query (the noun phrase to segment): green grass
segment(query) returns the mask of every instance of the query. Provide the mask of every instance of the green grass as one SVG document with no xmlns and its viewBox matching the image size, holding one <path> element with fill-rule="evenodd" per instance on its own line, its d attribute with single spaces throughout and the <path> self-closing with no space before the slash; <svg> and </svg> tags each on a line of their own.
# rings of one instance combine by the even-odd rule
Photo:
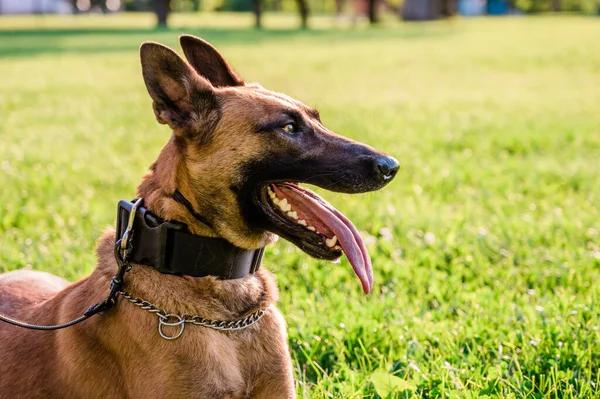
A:
<svg viewBox="0 0 600 399">
<path fill-rule="evenodd" d="M 340 265 L 313 260 L 283 240 L 267 250 L 265 265 L 276 273 L 281 293 L 280 306 L 286 317 L 300 398 L 378 398 L 371 376 L 375 372 L 390 373 L 408 382 L 404 390 L 389 397 L 431 397 L 583 398 L 600 397 L 600 45 L 600 21 L 591 18 L 551 17 L 456 20 L 424 24 L 402 24 L 391 20 L 379 28 L 333 26 L 329 17 L 318 17 L 311 32 L 298 31 L 295 15 L 267 16 L 268 31 L 251 31 L 251 16 L 206 14 L 199 16 L 175 15 L 172 31 L 153 31 L 151 16 L 0 18 L 0 271 L 28 267 L 49 271 L 73 280 L 87 275 L 94 266 L 94 241 L 114 220 L 117 200 L 134 197 L 136 184 L 169 136 L 169 130 L 156 124 L 141 77 L 137 49 L 143 40 L 156 40 L 175 47 L 180 31 L 201 35 L 216 44 L 247 79 L 289 94 L 319 108 L 326 124 L 333 130 L 382 149 L 398 158 L 404 167 L 394 182 L 383 191 L 356 196 L 328 193 L 323 195 L 352 219 L 367 239 L 375 270 L 374 294 L 365 297 L 345 258 Z"/>
</svg>

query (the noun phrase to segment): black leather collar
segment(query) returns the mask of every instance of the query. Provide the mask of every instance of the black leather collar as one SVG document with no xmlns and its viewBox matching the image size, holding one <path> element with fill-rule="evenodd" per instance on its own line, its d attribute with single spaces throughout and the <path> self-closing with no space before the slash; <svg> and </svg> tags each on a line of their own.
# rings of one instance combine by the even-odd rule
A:
<svg viewBox="0 0 600 399">
<path fill-rule="evenodd" d="M 133 227 L 132 252 L 128 261 L 153 267 L 162 273 L 198 277 L 215 276 L 221 279 L 234 279 L 243 277 L 256 271 L 261 265 L 264 249 L 250 250 L 241 249 L 223 239 L 198 236 L 188 232 L 185 224 L 174 222 L 164 221 L 154 215 L 144 207 L 140 207 L 137 211 Z M 133 203 L 122 199 L 118 206 L 117 224 L 116 228 L 117 239 L 121 238 L 127 227 L 127 223 Z"/>
</svg>

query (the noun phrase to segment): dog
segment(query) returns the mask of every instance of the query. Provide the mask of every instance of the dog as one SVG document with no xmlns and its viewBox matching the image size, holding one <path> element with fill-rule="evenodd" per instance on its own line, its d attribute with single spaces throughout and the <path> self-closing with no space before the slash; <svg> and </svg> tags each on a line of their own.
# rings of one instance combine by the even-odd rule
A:
<svg viewBox="0 0 600 399">
<path fill-rule="evenodd" d="M 357 230 L 346 217 L 313 192 L 299 185 L 306 182 L 334 192 L 359 193 L 381 189 L 395 176 L 400 164 L 391 156 L 328 131 L 316 110 L 290 97 L 244 81 L 214 46 L 199 38 L 184 34 L 179 40 L 187 61 L 167 46 L 147 41 L 140 48 L 143 79 L 150 95 L 157 121 L 170 127 L 173 133 L 137 189 L 147 213 L 195 242 L 212 251 L 212 242 L 228 246 L 236 261 L 282 237 L 315 258 L 333 260 L 346 254 L 366 293 L 372 289 L 373 277 L 370 258 Z M 122 282 L 122 294 L 113 307 L 71 327 L 55 331 L 31 331 L 0 322 L 0 398 L 296 398 L 285 320 L 275 306 L 279 295 L 272 275 L 253 258 L 253 268 L 240 277 L 209 275 L 202 277 L 160 271 L 150 262 L 132 262 Z M 0 274 L 0 313 L 36 324 L 54 325 L 78 318 L 90 304 L 103 301 L 117 271 L 123 266 L 115 251 L 123 242 L 144 247 L 144 233 L 131 231 L 138 241 L 109 228 L 97 242 L 97 266 L 90 276 L 71 284 L 48 273 L 24 270 Z M 237 321 L 243 328 L 222 331 L 212 328 Z M 182 315 L 194 315 L 194 323 L 183 330 Z M 148 308 L 165 309 L 159 317 Z M 131 209 L 128 217 L 137 217 L 139 211 Z M 196 245 L 188 245 L 185 250 L 196 251 Z M 216 321 L 202 324 L 198 319 Z"/>
</svg>

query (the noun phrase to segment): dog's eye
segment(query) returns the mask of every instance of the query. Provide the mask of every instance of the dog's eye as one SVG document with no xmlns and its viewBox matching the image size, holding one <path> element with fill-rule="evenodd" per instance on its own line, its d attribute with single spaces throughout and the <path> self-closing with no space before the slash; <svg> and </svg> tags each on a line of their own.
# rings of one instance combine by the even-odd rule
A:
<svg viewBox="0 0 600 399">
<path fill-rule="evenodd" d="M 290 134 L 296 133 L 296 125 L 292 123 L 289 123 L 282 127 L 282 129 L 287 133 Z"/>
</svg>

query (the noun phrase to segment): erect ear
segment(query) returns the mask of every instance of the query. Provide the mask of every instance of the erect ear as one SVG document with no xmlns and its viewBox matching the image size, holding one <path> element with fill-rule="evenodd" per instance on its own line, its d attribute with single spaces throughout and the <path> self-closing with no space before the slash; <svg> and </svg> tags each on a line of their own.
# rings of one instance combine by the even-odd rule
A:
<svg viewBox="0 0 600 399">
<path fill-rule="evenodd" d="M 244 85 L 244 80 L 238 75 L 224 58 L 218 50 L 209 43 L 197 37 L 190 35 L 182 35 L 180 38 L 180 44 L 188 61 L 196 71 L 196 72 L 210 81 L 212 85 L 217 87 L 238 86 Z"/>
<path fill-rule="evenodd" d="M 187 132 L 211 131 L 218 120 L 219 114 L 218 104 L 213 87 L 210 82 L 200 76 L 180 57 L 171 49 L 161 44 L 153 42 L 144 42 L 140 49 L 140 53 L 143 77 L 148 91 L 153 101 L 154 112 L 159 123 L 168 124 L 178 133 Z"/>
</svg>

